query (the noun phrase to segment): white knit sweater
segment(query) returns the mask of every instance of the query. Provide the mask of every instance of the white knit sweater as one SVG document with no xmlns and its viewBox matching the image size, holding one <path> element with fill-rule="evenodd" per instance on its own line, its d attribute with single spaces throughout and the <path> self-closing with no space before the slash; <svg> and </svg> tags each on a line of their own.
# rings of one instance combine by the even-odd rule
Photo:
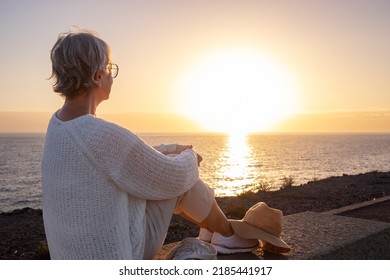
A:
<svg viewBox="0 0 390 280">
<path fill-rule="evenodd" d="M 142 259 L 145 245 L 145 214 L 146 200 L 162 200 L 176 197 L 190 189 L 199 178 L 196 155 L 193 151 L 187 150 L 175 157 L 166 156 L 145 143 L 126 129 L 90 115 L 85 115 L 63 123 L 54 115 L 50 121 L 47 132 L 42 164 L 43 218 L 51 259 Z"/>
</svg>

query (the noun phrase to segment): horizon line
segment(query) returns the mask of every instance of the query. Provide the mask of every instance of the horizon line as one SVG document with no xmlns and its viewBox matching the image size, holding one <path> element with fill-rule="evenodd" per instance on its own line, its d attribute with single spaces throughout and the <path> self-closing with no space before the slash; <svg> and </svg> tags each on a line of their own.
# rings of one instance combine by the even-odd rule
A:
<svg viewBox="0 0 390 280">
<path fill-rule="evenodd" d="M 320 134 L 328 133 L 332 134 L 337 133 L 390 133 L 390 110 L 378 110 L 374 111 L 344 111 L 310 113 L 301 113 L 293 114 L 270 129 L 266 130 L 256 130 L 250 131 L 246 134 Z M 105 113 L 97 114 L 97 116 L 109 121 L 117 124 L 136 133 L 214 133 L 227 134 L 226 132 L 202 128 L 196 121 L 180 114 L 159 112 L 127 112 L 123 113 Z M 0 111 L 0 117 L 4 120 L 0 125 L 0 133 L 38 133 L 46 131 L 48 122 L 53 112 Z M 139 115 L 139 119 L 134 117 Z"/>
</svg>

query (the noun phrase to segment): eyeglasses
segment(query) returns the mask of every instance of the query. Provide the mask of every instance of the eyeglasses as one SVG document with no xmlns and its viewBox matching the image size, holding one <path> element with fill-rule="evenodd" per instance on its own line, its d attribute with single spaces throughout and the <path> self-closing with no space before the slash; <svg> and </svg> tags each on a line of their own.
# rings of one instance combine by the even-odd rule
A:
<svg viewBox="0 0 390 280">
<path fill-rule="evenodd" d="M 119 68 L 117 64 L 109 63 L 108 64 L 106 67 L 106 68 L 110 73 L 112 78 L 116 78 L 119 72 Z"/>
</svg>

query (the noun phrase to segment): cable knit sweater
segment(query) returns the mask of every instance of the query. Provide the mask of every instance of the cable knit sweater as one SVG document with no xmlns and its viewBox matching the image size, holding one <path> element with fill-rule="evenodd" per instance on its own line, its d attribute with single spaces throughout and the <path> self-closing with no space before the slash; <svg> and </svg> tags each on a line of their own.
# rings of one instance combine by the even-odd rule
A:
<svg viewBox="0 0 390 280">
<path fill-rule="evenodd" d="M 177 197 L 192 187 L 199 178 L 196 154 L 192 150 L 187 150 L 174 157 L 167 156 L 148 145 L 128 130 L 90 115 L 85 115 L 66 122 L 60 121 L 54 114 L 49 123 L 45 143 L 42 166 L 43 218 L 51 259 L 142 259 L 145 243 L 145 214 L 146 200 L 159 200 Z M 165 149 L 165 145 L 158 148 Z"/>
</svg>

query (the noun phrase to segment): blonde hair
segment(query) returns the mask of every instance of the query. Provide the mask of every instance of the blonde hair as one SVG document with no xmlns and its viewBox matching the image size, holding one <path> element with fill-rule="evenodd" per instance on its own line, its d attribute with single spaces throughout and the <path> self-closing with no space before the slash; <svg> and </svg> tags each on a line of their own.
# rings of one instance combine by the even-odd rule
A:
<svg viewBox="0 0 390 280">
<path fill-rule="evenodd" d="M 96 85 L 95 74 L 99 69 L 104 69 L 110 61 L 111 55 L 110 48 L 106 43 L 91 32 L 87 31 L 79 31 L 75 32 L 69 32 L 60 34 L 50 53 L 52 65 L 52 74 L 50 78 L 54 78 L 53 90 L 61 94 L 62 96 L 72 98 L 87 90 L 94 85 Z"/>
</svg>

